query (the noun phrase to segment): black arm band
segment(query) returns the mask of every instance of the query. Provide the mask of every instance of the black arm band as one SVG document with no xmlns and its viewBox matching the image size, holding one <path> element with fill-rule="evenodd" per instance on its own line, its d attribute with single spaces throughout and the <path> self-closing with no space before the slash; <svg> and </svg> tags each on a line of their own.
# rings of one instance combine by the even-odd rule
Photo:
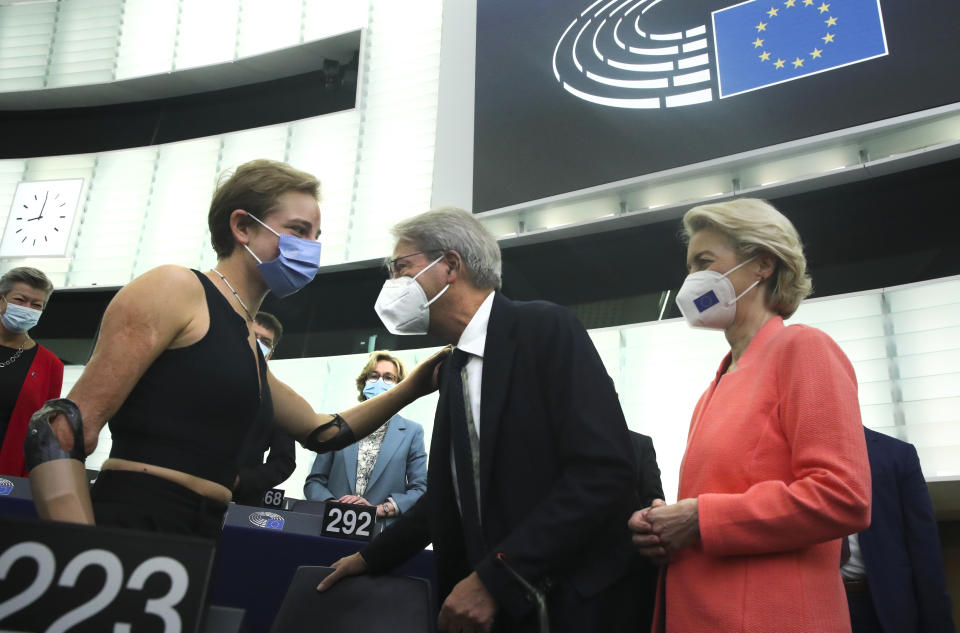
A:
<svg viewBox="0 0 960 633">
<path fill-rule="evenodd" d="M 25 461 L 28 471 L 47 461 L 72 458 L 84 462 L 85 458 L 82 417 L 78 406 L 72 401 L 66 398 L 50 399 L 31 416 L 24 444 Z M 58 413 L 65 416 L 74 435 L 73 449 L 69 452 L 63 450 L 49 423 Z"/>
<path fill-rule="evenodd" d="M 302 443 L 305 448 L 319 453 L 323 453 L 342 449 L 356 441 L 356 438 L 351 428 L 339 414 L 334 414 L 333 419 L 313 430 Z M 332 426 L 338 427 L 338 433 L 328 440 L 322 441 L 317 438 Z"/>
</svg>

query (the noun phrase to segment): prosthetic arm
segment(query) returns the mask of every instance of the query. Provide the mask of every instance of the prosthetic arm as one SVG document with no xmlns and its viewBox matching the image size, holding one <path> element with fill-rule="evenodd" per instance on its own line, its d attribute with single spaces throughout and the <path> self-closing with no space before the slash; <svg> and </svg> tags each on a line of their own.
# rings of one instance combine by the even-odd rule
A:
<svg viewBox="0 0 960 633">
<path fill-rule="evenodd" d="M 30 419 L 24 446 L 26 464 L 28 469 L 35 506 L 39 517 L 45 519 L 94 525 L 94 517 L 84 465 L 85 458 L 82 417 L 79 408 L 72 400 L 60 398 L 47 401 Z M 73 435 L 73 447 L 69 452 L 63 449 L 50 423 L 60 414 L 64 416 Z"/>
<path fill-rule="evenodd" d="M 355 435 L 350 427 L 342 417 L 338 414 L 333 414 L 333 419 L 328 422 L 317 427 L 301 442 L 304 448 L 320 453 L 335 451 L 339 450 L 348 446 L 356 441 Z M 323 433 L 334 426 L 338 429 L 337 434 L 327 440 L 322 441 L 317 438 Z"/>
</svg>

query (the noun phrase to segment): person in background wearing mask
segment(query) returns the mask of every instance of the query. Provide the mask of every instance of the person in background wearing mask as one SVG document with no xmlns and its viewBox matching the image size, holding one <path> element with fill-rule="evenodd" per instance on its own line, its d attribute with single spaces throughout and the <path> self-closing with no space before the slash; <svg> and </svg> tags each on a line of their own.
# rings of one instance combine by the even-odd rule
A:
<svg viewBox="0 0 960 633">
<path fill-rule="evenodd" d="M 20 267 L 9 270 L 0 279 L 0 475 L 27 477 L 23 446 L 30 417 L 46 400 L 59 397 L 62 385 L 64 365 L 51 351 L 32 340 L 28 333 L 38 322 L 53 290 L 53 285 L 43 272 L 34 268 Z"/>
<path fill-rule="evenodd" d="M 257 427 L 243 451 L 240 461 L 240 471 L 237 476 L 233 491 L 233 501 L 240 504 L 257 506 L 263 504 L 265 493 L 284 482 L 295 470 L 295 440 L 286 432 L 272 424 L 269 426 Z M 258 345 L 266 361 L 271 359 L 282 337 L 283 327 L 279 320 L 272 314 L 261 311 L 256 314 L 253 326 Z M 264 454 L 268 449 L 269 454 L 264 462 Z"/>
<path fill-rule="evenodd" d="M 318 454 L 304 486 L 304 496 L 311 500 L 328 500 L 365 505 L 376 505 L 377 516 L 391 522 L 394 518 L 410 509 L 426 490 L 426 468 L 427 460 L 422 426 L 397 414 L 369 436 L 338 452 Z M 384 350 L 373 353 L 355 381 L 361 402 L 381 395 L 403 381 L 406 372 L 401 360 Z"/>
<path fill-rule="evenodd" d="M 691 326 L 723 330 L 731 349 L 694 411 L 681 469 L 677 504 L 667 505 L 661 499 L 634 514 L 628 522 L 641 552 L 668 565 L 654 629 L 677 633 L 713 633 L 719 631 L 775 631 L 779 633 L 850 633 L 850 621 L 839 569 L 842 536 L 865 529 L 870 522 L 871 481 L 853 367 L 839 346 L 822 331 L 802 325 L 783 325 L 812 290 L 800 239 L 791 222 L 765 201 L 742 199 L 692 208 L 683 218 L 689 274 L 675 300 Z"/>
<path fill-rule="evenodd" d="M 390 274 L 374 306 L 388 330 L 395 334 L 431 334 L 458 346 L 441 368 L 442 385 L 434 424 L 426 494 L 363 551 L 333 563 L 336 570 L 319 585 L 323 591 L 344 576 L 386 571 L 433 543 L 441 608 L 437 629 L 456 632 L 537 631 L 547 618 L 552 633 L 595 631 L 634 631 L 639 624 L 641 583 L 633 569 L 634 554 L 626 521 L 637 507 L 635 458 L 615 388 L 585 328 L 568 309 L 545 302 L 514 302 L 501 294 L 501 254 L 496 240 L 468 211 L 440 208 L 394 225 L 395 248 L 387 266 Z"/>
<path fill-rule="evenodd" d="M 272 375 L 255 338 L 254 319 L 268 291 L 282 299 L 296 292 L 315 278 L 320 256 L 319 181 L 313 176 L 276 161 L 257 160 L 241 165 L 215 189 L 207 220 L 218 263 L 206 273 L 172 265 L 158 267 L 134 279 L 116 294 L 105 311 L 93 355 L 68 397 L 81 411 L 86 454 L 94 451 L 101 428 L 109 421 L 113 444 L 91 493 L 97 524 L 217 538 L 236 477 L 242 448 L 254 425 L 275 423 L 313 451 L 338 450 L 375 430 L 410 402 L 435 389 L 434 370 L 444 356 L 443 350 L 417 367 L 403 384 L 378 397 L 336 415 L 315 413 L 306 400 Z M 74 440 L 66 413 L 57 413 L 50 421 L 63 450 L 71 450 Z"/>
</svg>

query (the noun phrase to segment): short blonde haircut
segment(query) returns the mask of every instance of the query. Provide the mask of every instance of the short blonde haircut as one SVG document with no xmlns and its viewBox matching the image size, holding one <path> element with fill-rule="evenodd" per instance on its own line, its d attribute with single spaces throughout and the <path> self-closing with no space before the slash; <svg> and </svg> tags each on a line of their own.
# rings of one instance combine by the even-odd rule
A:
<svg viewBox="0 0 960 633">
<path fill-rule="evenodd" d="M 811 294 L 812 286 L 800 237 L 792 223 L 785 216 L 764 200 L 743 198 L 720 203 L 703 205 L 692 208 L 683 216 L 683 236 L 687 243 L 694 233 L 707 228 L 717 230 L 729 239 L 740 262 L 763 253 L 769 253 L 778 260 L 773 277 L 773 283 L 767 285 L 767 306 L 785 318 L 790 317 L 805 298 Z"/>
<path fill-rule="evenodd" d="M 264 159 L 258 159 L 240 165 L 235 171 L 222 174 L 212 200 L 208 216 L 208 224 L 213 248 L 220 259 L 227 257 L 233 252 L 235 242 L 230 225 L 230 217 L 234 210 L 241 209 L 261 220 L 265 220 L 276 208 L 279 198 L 288 192 L 299 192 L 319 200 L 320 184 L 317 178 L 311 174 L 294 168 L 282 162 Z"/>
<path fill-rule="evenodd" d="M 405 378 L 406 372 L 403 362 L 397 357 L 393 355 L 388 351 L 374 351 L 369 357 L 367 362 L 362 371 L 356 379 L 356 385 L 359 393 L 358 400 L 362 402 L 366 399 L 363 394 L 363 390 L 366 384 L 366 378 L 369 373 L 374 370 L 378 362 L 383 361 L 387 361 L 393 363 L 396 368 L 396 373 L 399 384 Z"/>
</svg>

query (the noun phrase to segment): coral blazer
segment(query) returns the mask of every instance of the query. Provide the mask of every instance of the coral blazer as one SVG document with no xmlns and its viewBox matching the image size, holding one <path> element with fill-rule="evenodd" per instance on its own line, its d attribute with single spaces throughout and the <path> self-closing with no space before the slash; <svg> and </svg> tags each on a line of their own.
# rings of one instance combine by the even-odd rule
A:
<svg viewBox="0 0 960 633">
<path fill-rule="evenodd" d="M 5 436 L 0 439 L 0 475 L 24 477 L 28 475 L 25 463 L 23 446 L 30 417 L 43 405 L 46 400 L 59 397 L 61 393 L 64 365 L 50 350 L 38 344 L 37 352 L 27 373 L 11 415 Z"/>
<path fill-rule="evenodd" d="M 851 626 L 839 568 L 841 537 L 865 529 L 870 523 L 871 478 L 857 395 L 857 383 L 853 367 L 838 345 L 821 331 L 801 325 L 786 327 L 778 316 L 761 327 L 742 356 L 735 372 L 724 374 L 730 362 L 729 354 L 694 411 L 680 473 L 678 498 L 698 498 L 701 541 L 673 556 L 665 574 L 665 609 L 659 609 L 657 625 L 675 633 L 850 633 Z"/>
</svg>

